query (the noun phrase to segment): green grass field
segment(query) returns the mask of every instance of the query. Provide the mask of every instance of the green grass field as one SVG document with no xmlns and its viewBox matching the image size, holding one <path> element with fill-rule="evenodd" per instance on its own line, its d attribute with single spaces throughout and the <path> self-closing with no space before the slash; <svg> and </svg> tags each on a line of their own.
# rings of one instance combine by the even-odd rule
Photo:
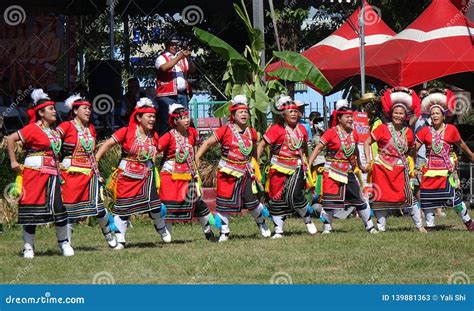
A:
<svg viewBox="0 0 474 311">
<path fill-rule="evenodd" d="M 360 219 L 336 220 L 335 225 L 337 232 L 324 236 L 319 233 L 313 237 L 308 235 L 300 218 L 289 219 L 285 225 L 286 238 L 278 240 L 263 239 L 257 233 L 257 229 L 250 216 L 234 217 L 231 223 L 231 240 L 222 244 L 206 242 L 198 224 L 175 225 L 173 229 L 173 243 L 164 245 L 149 220 L 135 220 L 128 234 L 128 248 L 122 251 L 110 250 L 99 232 L 99 228 L 80 225 L 75 227 L 74 238 L 75 257 L 66 258 L 60 255 L 55 242 L 54 228 L 43 227 L 38 230 L 36 242 L 36 256 L 32 261 L 21 258 L 22 241 L 20 227 L 9 229 L 0 235 L 0 283 L 133 283 L 146 284 L 159 283 L 176 284 L 217 283 L 244 284 L 253 283 L 268 284 L 273 282 L 286 283 L 341 283 L 364 284 L 389 283 L 431 283 L 446 284 L 453 273 L 463 273 L 474 282 L 474 235 L 468 232 L 456 214 L 450 210 L 447 217 L 436 220 L 442 230 L 425 234 L 418 233 L 414 228 L 409 217 L 389 217 L 387 232 L 372 236 L 365 232 Z M 318 222 L 318 231 L 323 226 Z"/>
</svg>

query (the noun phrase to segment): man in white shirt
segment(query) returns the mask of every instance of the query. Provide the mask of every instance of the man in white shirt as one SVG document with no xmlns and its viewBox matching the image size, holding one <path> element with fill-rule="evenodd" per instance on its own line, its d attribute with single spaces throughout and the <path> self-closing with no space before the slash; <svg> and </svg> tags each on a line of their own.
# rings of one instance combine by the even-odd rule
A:
<svg viewBox="0 0 474 311">
<path fill-rule="evenodd" d="M 171 104 L 176 103 L 180 104 L 187 108 L 189 99 L 192 95 L 190 86 L 187 80 L 188 73 L 194 73 L 196 69 L 195 65 L 189 58 L 192 52 L 188 49 L 178 50 L 178 40 L 170 40 L 165 43 L 165 51 L 159 55 L 155 62 L 157 80 L 156 85 L 158 108 L 158 115 L 156 127 L 160 136 L 166 132 L 169 128 L 168 123 L 168 108 Z"/>
</svg>

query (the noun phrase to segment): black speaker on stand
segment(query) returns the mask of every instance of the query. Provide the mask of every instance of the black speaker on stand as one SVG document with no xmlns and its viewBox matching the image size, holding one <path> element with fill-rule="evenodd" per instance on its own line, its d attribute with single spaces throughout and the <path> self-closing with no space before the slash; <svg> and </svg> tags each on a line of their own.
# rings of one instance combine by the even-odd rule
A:
<svg viewBox="0 0 474 311">
<path fill-rule="evenodd" d="M 120 113 L 120 101 L 122 93 L 121 62 L 114 60 L 94 60 L 88 62 L 88 83 L 90 100 L 93 107 L 93 113 L 94 123 L 100 136 L 107 135 L 114 131 L 115 120 L 115 116 Z"/>
</svg>

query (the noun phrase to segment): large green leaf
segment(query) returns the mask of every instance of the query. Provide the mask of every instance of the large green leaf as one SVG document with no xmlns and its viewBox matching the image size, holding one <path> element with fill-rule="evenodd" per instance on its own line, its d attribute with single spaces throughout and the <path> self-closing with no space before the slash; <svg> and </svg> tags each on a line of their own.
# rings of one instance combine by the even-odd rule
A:
<svg viewBox="0 0 474 311">
<path fill-rule="evenodd" d="M 257 79 L 254 84 L 255 88 L 255 108 L 261 112 L 266 113 L 269 101 L 269 99 L 266 94 L 264 87 L 261 84 L 260 80 Z"/>
<path fill-rule="evenodd" d="M 230 102 L 224 104 L 214 111 L 214 113 L 213 113 L 216 118 L 220 118 L 229 116 L 229 110 Z"/>
<path fill-rule="evenodd" d="M 242 55 L 226 42 L 210 33 L 197 27 L 193 27 L 194 34 L 202 43 L 206 44 L 214 51 L 222 56 L 226 61 L 230 61 L 233 64 L 239 64 L 248 68 L 250 64 Z"/>
<path fill-rule="evenodd" d="M 238 4 L 234 3 L 234 8 L 236 12 L 244 23 L 246 28 L 250 43 L 250 46 L 253 51 L 261 51 L 265 49 L 265 44 L 264 39 L 263 32 L 259 29 L 254 28 L 251 22 L 250 18 L 246 9 L 245 2 L 241 0 L 242 9 Z"/>
<path fill-rule="evenodd" d="M 295 69 L 285 68 L 281 68 L 273 72 L 268 73 L 269 76 L 276 77 L 285 80 L 296 82 L 307 82 L 312 84 L 324 93 L 327 93 L 332 90 L 332 86 L 329 82 L 313 63 L 312 63 L 305 57 L 299 53 L 291 51 L 274 51 L 273 54 L 294 68 Z"/>
</svg>

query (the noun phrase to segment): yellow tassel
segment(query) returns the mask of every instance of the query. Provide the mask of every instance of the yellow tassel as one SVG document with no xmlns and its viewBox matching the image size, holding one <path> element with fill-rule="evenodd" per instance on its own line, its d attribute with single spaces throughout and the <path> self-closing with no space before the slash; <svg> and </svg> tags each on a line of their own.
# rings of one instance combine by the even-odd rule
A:
<svg viewBox="0 0 474 311">
<path fill-rule="evenodd" d="M 255 178 L 261 183 L 262 181 L 262 176 L 259 165 L 257 161 L 253 156 L 252 158 L 252 164 L 254 171 Z"/>
<path fill-rule="evenodd" d="M 367 177 L 367 183 L 370 184 L 372 183 L 372 176 L 375 163 L 374 160 L 371 160 L 369 163 L 369 167 Z"/>
<path fill-rule="evenodd" d="M 161 180 L 161 178 L 157 167 L 155 165 L 154 167 L 155 183 L 156 188 L 158 193 L 160 192 Z"/>
<path fill-rule="evenodd" d="M 267 193 L 271 192 L 270 191 L 270 177 L 269 173 L 270 171 L 270 167 L 268 164 L 265 168 L 265 175 L 266 177 L 264 191 Z"/>
<path fill-rule="evenodd" d="M 17 198 L 21 196 L 22 192 L 23 174 L 22 170 L 19 174 L 17 174 L 13 188 L 10 190 L 10 194 Z"/>
<path fill-rule="evenodd" d="M 362 173 L 359 167 L 357 167 L 354 169 L 354 173 L 359 181 L 359 183 L 362 189 L 364 186 L 364 184 L 362 178 Z"/>
<path fill-rule="evenodd" d="M 202 185 L 202 181 L 199 175 L 197 175 L 196 188 L 197 196 L 200 197 L 202 196 L 202 190 L 201 192 Z"/>
<path fill-rule="evenodd" d="M 415 175 L 415 163 L 413 157 L 409 156 L 407 157 L 409 169 L 409 174 L 410 178 L 413 178 Z"/>
<path fill-rule="evenodd" d="M 253 194 L 257 194 L 258 193 L 257 184 L 256 186 L 256 181 L 252 181 L 252 192 Z"/>
<path fill-rule="evenodd" d="M 114 202 L 116 200 L 117 190 L 117 186 L 118 176 L 120 172 L 120 169 L 115 169 L 110 176 L 106 186 L 106 189 L 112 193 L 114 198 Z"/>
</svg>

